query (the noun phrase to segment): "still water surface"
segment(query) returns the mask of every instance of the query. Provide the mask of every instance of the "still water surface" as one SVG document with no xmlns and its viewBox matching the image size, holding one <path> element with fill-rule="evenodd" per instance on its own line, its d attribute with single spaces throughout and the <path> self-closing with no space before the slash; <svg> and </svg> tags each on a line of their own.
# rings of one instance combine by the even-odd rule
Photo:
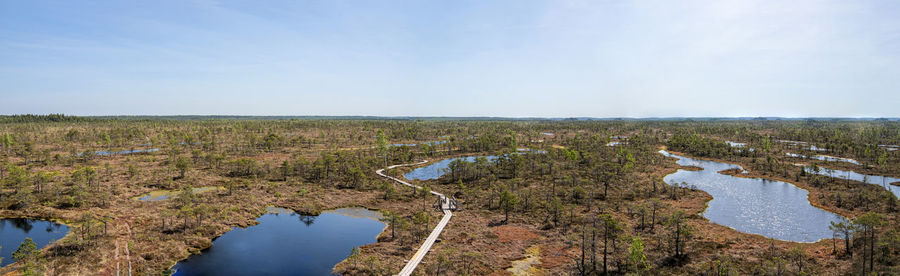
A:
<svg viewBox="0 0 900 276">
<path fill-rule="evenodd" d="M 780 240 L 803 242 L 812 242 L 833 236 L 828 227 L 831 221 L 840 221 L 842 217 L 811 205 L 807 199 L 808 192 L 789 183 L 758 178 L 735 177 L 718 173 L 723 170 L 736 168 L 742 170 L 741 166 L 725 163 L 684 157 L 660 150 L 663 155 L 680 159 L 676 163 L 685 166 L 695 166 L 704 169 L 699 171 L 680 170 L 665 177 L 664 181 L 671 184 L 684 182 L 697 187 L 713 196 L 703 215 L 712 222 L 733 228 L 741 232 L 757 234 Z"/>
<path fill-rule="evenodd" d="M 810 166 L 801 165 L 799 166 L 804 166 L 807 173 L 815 173 L 821 175 L 843 179 L 848 179 L 870 184 L 878 185 L 881 186 L 889 191 L 899 198 L 900 198 L 900 187 L 891 184 L 894 183 L 900 184 L 900 178 L 884 176 L 863 174 L 852 171 L 848 171 L 835 169 L 831 169 L 820 167 L 818 171 L 813 170 Z"/>
<path fill-rule="evenodd" d="M 198 255 L 194 255 L 184 261 L 178 263 L 172 268 L 177 271 L 172 275 L 331 275 L 332 267 L 350 255 L 352 248 L 376 242 L 376 236 L 384 230 L 385 224 L 377 220 L 379 213 L 360 208 L 347 208 L 325 212 L 318 216 L 301 215 L 289 210 L 278 208 L 269 208 L 268 213 L 258 218 L 259 224 L 245 228 L 235 228 L 214 240 L 212 246 Z"/>
<path fill-rule="evenodd" d="M 450 163 L 455 160 L 462 159 L 467 162 L 475 162 L 477 157 L 473 156 L 468 157 L 448 158 L 423 167 L 417 168 L 403 175 L 405 178 L 411 180 L 427 180 L 436 179 L 447 173 L 446 171 L 449 167 Z M 489 162 L 494 162 L 500 157 L 492 155 L 490 156 L 485 156 Z"/>
<path fill-rule="evenodd" d="M 26 238 L 30 238 L 36 243 L 38 250 L 55 241 L 64 237 L 69 230 L 69 227 L 55 222 L 43 220 L 20 218 L 5 218 L 0 220 L 0 258 L 2 258 L 2 262 L 0 262 L 0 266 L 5 266 L 14 262 L 12 254 Z"/>
<path fill-rule="evenodd" d="M 853 159 L 838 157 L 826 155 L 814 155 L 810 158 L 830 162 L 845 162 L 857 165 L 861 165 L 859 162 Z M 792 153 L 786 153 L 787 156 L 796 158 L 807 159 L 808 157 L 804 155 Z"/>
</svg>

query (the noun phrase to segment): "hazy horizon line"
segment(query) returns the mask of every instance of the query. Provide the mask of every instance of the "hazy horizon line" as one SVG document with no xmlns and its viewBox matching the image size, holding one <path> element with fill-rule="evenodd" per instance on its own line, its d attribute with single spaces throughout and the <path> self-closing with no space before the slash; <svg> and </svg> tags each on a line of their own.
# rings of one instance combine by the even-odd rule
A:
<svg viewBox="0 0 900 276">
<path fill-rule="evenodd" d="M 412 115 L 263 115 L 243 114 L 239 115 L 229 114 L 181 114 L 149 115 L 83 115 L 59 113 L 38 114 L 30 113 L 23 113 L 21 114 L 0 114 L 0 116 L 16 116 L 33 115 L 37 116 L 58 115 L 93 118 L 117 117 L 258 117 L 287 118 L 294 117 L 299 118 L 303 117 L 324 118 L 409 118 L 413 119 L 418 118 L 468 118 L 491 119 L 516 119 L 525 120 L 529 119 L 542 120 L 569 120 L 573 119 L 590 120 L 613 120 L 622 119 L 641 120 L 664 119 L 773 119 L 799 120 L 806 119 L 845 119 L 868 120 L 900 120 L 900 117 L 847 116 L 846 117 L 836 116 L 648 116 L 644 117 L 630 116 L 565 116 L 555 117 L 533 116 L 488 116 L 484 115 L 456 116 L 430 115 L 426 116 Z"/>
</svg>

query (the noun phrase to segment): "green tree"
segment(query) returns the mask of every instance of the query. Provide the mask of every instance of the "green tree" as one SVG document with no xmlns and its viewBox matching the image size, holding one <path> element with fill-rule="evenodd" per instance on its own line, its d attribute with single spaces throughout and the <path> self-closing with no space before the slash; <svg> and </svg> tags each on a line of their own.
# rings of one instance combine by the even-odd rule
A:
<svg viewBox="0 0 900 276">
<path fill-rule="evenodd" d="M 418 231 L 417 237 L 420 239 L 424 239 L 427 235 L 430 221 L 430 217 L 427 213 L 423 212 L 419 211 L 421 212 L 418 212 L 414 215 L 412 220 L 414 224 L 423 226 L 421 231 Z"/>
<path fill-rule="evenodd" d="M 351 269 L 355 270 L 358 268 L 359 260 L 361 257 L 361 255 L 359 247 L 353 247 L 350 254 L 347 258 L 347 260 L 351 265 Z"/>
<path fill-rule="evenodd" d="M 178 197 L 181 206 L 191 206 L 194 202 L 196 198 L 196 196 L 194 192 L 194 189 L 189 185 L 185 187 L 184 187 Z"/>
<path fill-rule="evenodd" d="M 19 193 L 20 189 L 24 187 L 29 180 L 28 171 L 18 166 L 8 163 L 6 169 L 7 173 L 7 177 L 2 179 L 2 182 L 5 187 L 14 189 L 15 193 Z"/>
<path fill-rule="evenodd" d="M 670 215 L 667 225 L 672 229 L 671 238 L 673 252 L 675 257 L 680 257 L 684 256 L 684 248 L 686 245 L 687 240 L 691 238 L 693 234 L 693 230 L 690 226 L 685 224 L 686 212 L 679 210 Z"/>
<path fill-rule="evenodd" d="M 383 131 L 382 130 L 378 130 L 376 137 L 376 142 L 378 154 L 382 155 L 384 159 L 384 166 L 387 167 L 388 165 L 387 159 L 387 155 L 388 147 L 387 140 Z"/>
<path fill-rule="evenodd" d="M 862 252 L 862 274 L 866 276 L 866 264 L 868 263 L 869 267 L 868 271 L 870 273 L 874 272 L 875 250 L 878 229 L 885 224 L 884 216 L 880 214 L 869 212 L 855 219 L 854 223 L 857 227 L 858 231 L 862 232 L 863 243 Z"/>
<path fill-rule="evenodd" d="M 851 242 L 852 236 L 854 232 L 855 226 L 850 222 L 845 219 L 841 219 L 843 220 L 837 223 L 833 221 L 830 224 L 829 229 L 833 231 L 835 235 L 836 234 L 842 235 L 845 242 L 845 253 L 852 256 L 851 246 Z M 833 245 L 835 252 L 836 250 L 836 245 Z"/>
<path fill-rule="evenodd" d="M 632 237 L 632 244 L 629 248 L 629 257 L 631 262 L 636 270 L 641 271 L 649 269 L 649 263 L 647 263 L 645 254 L 643 252 L 644 249 L 643 242 L 640 237 Z"/>
<path fill-rule="evenodd" d="M 175 164 L 175 168 L 179 170 L 180 174 L 179 178 L 184 178 L 185 176 L 186 171 L 190 168 L 191 164 L 191 160 L 186 157 L 180 157 L 176 160 Z"/>
<path fill-rule="evenodd" d="M 603 231 L 602 237 L 604 241 L 603 250 L 603 275 L 608 275 L 608 266 L 609 246 L 610 242 L 618 239 L 619 235 L 622 231 L 622 224 L 610 215 L 603 215 L 600 217 L 600 221 L 602 224 L 601 228 Z"/>
<path fill-rule="evenodd" d="M 519 199 L 517 195 L 511 192 L 507 189 L 504 189 L 500 195 L 500 203 L 499 201 L 501 207 L 504 211 L 505 216 L 504 223 L 508 223 L 509 212 L 515 208 L 518 203 Z"/>
<path fill-rule="evenodd" d="M 225 183 L 225 187 L 228 191 L 228 195 L 232 195 L 237 186 L 236 181 L 237 180 L 232 179 L 228 179 Z"/>
<path fill-rule="evenodd" d="M 394 240 L 395 236 L 396 219 L 397 219 L 396 215 L 389 211 L 383 211 L 383 217 L 379 220 L 381 221 L 389 224 L 391 229 L 391 240 Z"/>
<path fill-rule="evenodd" d="M 395 197 L 397 192 L 396 193 L 396 189 L 393 184 L 386 182 L 381 182 L 380 189 L 384 193 L 383 195 L 383 199 L 385 200 L 389 200 Z"/>
<path fill-rule="evenodd" d="M 509 133 L 508 131 L 508 136 L 506 138 L 506 143 L 508 148 L 510 152 L 516 152 L 518 149 L 518 145 L 516 135 L 514 132 L 510 131 Z"/>
<path fill-rule="evenodd" d="M 81 225 L 81 236 L 82 240 L 85 240 L 91 238 L 90 231 L 94 223 L 95 219 L 93 215 L 87 212 L 82 214 L 79 220 L 79 224 Z"/>
<path fill-rule="evenodd" d="M 189 223 L 189 218 L 191 218 L 195 213 L 195 209 L 190 206 L 182 206 L 178 211 L 178 216 L 180 216 L 185 219 L 184 220 L 184 229 L 185 229 L 189 228 L 190 224 Z"/>
<path fill-rule="evenodd" d="M 418 189 L 419 193 L 419 196 L 422 197 L 423 201 L 423 211 L 427 211 L 427 201 L 431 194 L 431 190 L 427 185 L 423 185 L 421 189 Z"/>
<path fill-rule="evenodd" d="M 26 238 L 20 245 L 12 255 L 13 259 L 17 262 L 22 262 L 26 264 L 39 254 L 36 244 L 31 238 Z"/>
<path fill-rule="evenodd" d="M 13 140 L 9 133 L 5 133 L 2 140 L 3 147 L 8 155 L 13 144 Z"/>
</svg>

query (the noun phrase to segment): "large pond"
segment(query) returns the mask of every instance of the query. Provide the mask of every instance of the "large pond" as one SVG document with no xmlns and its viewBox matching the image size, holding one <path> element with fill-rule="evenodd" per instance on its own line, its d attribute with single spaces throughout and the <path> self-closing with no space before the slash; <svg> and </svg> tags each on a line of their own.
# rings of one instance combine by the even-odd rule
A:
<svg viewBox="0 0 900 276">
<path fill-rule="evenodd" d="M 894 183 L 900 184 L 900 178 L 884 176 L 863 174 L 852 171 L 849 171 L 819 167 L 819 171 L 814 170 L 808 166 L 796 164 L 800 166 L 804 166 L 807 173 L 815 173 L 826 176 L 853 180 L 869 184 L 880 185 L 892 193 L 900 199 L 900 187 L 891 184 Z"/>
<path fill-rule="evenodd" d="M 679 184 L 683 182 L 697 187 L 713 196 L 703 215 L 712 222 L 733 228 L 741 232 L 757 234 L 780 240 L 803 242 L 812 242 L 833 236 L 828 227 L 832 221 L 841 221 L 840 216 L 812 206 L 807 199 L 808 192 L 789 183 L 758 178 L 738 177 L 717 173 L 722 170 L 733 169 L 744 170 L 739 165 L 689 158 L 669 153 L 665 151 L 659 151 L 664 155 L 676 158 L 679 165 L 701 167 L 700 171 L 679 170 L 665 177 L 664 182 Z"/>
<path fill-rule="evenodd" d="M 385 224 L 378 220 L 379 213 L 360 208 L 347 208 L 325 212 L 318 216 L 305 216 L 282 208 L 269 208 L 267 214 L 258 218 L 259 224 L 245 228 L 235 228 L 214 240 L 212 246 L 198 255 L 194 255 L 174 266 L 175 275 L 331 275 L 332 267 L 349 256 L 353 248 L 376 242 L 376 236 L 384 230 Z"/>
<path fill-rule="evenodd" d="M 2 257 L 2 262 L 0 262 L 0 266 L 5 266 L 14 262 L 12 254 L 26 238 L 31 238 L 39 249 L 65 236 L 69 230 L 68 226 L 51 221 L 20 218 L 6 218 L 0 220 L 0 257 Z"/>
</svg>

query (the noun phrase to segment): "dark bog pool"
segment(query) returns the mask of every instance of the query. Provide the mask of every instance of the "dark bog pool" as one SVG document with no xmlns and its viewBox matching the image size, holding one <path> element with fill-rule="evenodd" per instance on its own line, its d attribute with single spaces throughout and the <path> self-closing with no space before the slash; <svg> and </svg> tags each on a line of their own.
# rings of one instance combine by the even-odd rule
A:
<svg viewBox="0 0 900 276">
<path fill-rule="evenodd" d="M 697 171 L 680 170 L 665 177 L 664 181 L 671 184 L 684 182 L 697 187 L 713 196 L 703 215 L 712 222 L 733 228 L 741 232 L 757 234 L 780 240 L 803 242 L 812 242 L 832 237 L 832 233 L 828 228 L 831 221 L 840 221 L 841 217 L 837 215 L 813 206 L 809 202 L 807 196 L 808 192 L 789 183 L 758 178 L 735 177 L 718 173 L 723 170 L 735 168 L 743 170 L 740 166 L 726 163 L 688 158 L 663 151 L 659 152 L 665 155 L 677 158 L 679 165 L 700 167 L 704 170 Z"/>
<path fill-rule="evenodd" d="M 379 213 L 359 208 L 348 208 L 325 212 L 318 216 L 305 216 L 281 208 L 270 208 L 268 213 L 258 218 L 259 224 L 246 228 L 235 228 L 214 240 L 212 246 L 198 255 L 194 255 L 174 266 L 175 275 L 331 275 L 332 267 L 350 255 L 352 248 L 376 242 L 376 237 L 386 225 L 378 220 Z"/>
<path fill-rule="evenodd" d="M 5 266 L 14 262 L 12 254 L 26 238 L 31 238 L 36 244 L 39 249 L 55 241 L 64 237 L 69 230 L 67 226 L 52 221 L 18 218 L 8 218 L 4 219 L 0 219 L 0 257 L 3 258 L 0 266 Z"/>
</svg>

